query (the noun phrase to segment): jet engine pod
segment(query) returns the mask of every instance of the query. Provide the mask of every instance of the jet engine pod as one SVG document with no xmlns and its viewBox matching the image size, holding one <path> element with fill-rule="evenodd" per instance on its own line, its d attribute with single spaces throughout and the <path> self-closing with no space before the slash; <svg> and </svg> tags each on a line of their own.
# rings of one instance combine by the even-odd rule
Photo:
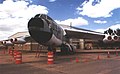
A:
<svg viewBox="0 0 120 74">
<path fill-rule="evenodd" d="M 112 38 L 114 41 L 118 41 L 119 39 L 120 38 L 116 35 L 114 36 L 112 36 Z"/>
<path fill-rule="evenodd" d="M 15 44 L 22 44 L 26 43 L 25 39 L 23 38 L 14 38 L 10 39 L 11 42 Z"/>
<path fill-rule="evenodd" d="M 2 41 L 2 44 L 6 46 L 12 46 L 14 44 L 10 41 Z"/>
<path fill-rule="evenodd" d="M 103 42 L 111 42 L 112 40 L 112 36 L 110 35 L 105 35 L 105 39 L 104 37 Z"/>
<path fill-rule="evenodd" d="M 5 41 L 0 42 L 4 45 L 5 43 L 6 45 L 6 41 Z"/>
</svg>

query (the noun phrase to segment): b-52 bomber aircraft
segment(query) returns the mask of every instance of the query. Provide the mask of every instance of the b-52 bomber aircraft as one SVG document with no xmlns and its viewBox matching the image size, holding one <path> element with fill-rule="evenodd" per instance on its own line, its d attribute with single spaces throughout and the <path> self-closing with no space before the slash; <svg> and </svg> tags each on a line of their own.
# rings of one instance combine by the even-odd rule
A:
<svg viewBox="0 0 120 74">
<path fill-rule="evenodd" d="M 69 39 L 71 38 L 86 39 L 90 39 L 97 40 L 107 43 L 113 42 L 117 42 L 120 41 L 119 38 L 120 38 L 119 36 L 115 34 L 111 35 L 108 33 L 106 34 L 93 31 L 82 29 L 70 26 L 72 27 L 68 28 L 64 28 L 55 22 L 52 18 L 45 14 L 38 14 L 36 15 L 29 20 L 28 25 L 28 29 L 30 34 L 32 38 L 40 44 L 51 47 L 62 46 L 60 47 L 65 46 L 66 46 L 70 49 L 66 50 L 68 49 L 61 50 L 63 51 L 67 51 L 65 50 L 72 52 L 74 52 L 74 50 L 71 44 L 69 44 Z M 51 51 L 53 49 L 47 49 Z"/>
<path fill-rule="evenodd" d="M 61 52 L 74 52 L 74 50 L 73 46 L 69 43 L 69 39 L 71 38 L 84 39 L 88 39 L 97 40 L 103 45 L 107 43 L 109 44 L 110 43 L 116 43 L 120 42 L 120 37 L 119 35 L 116 31 L 114 32 L 109 29 L 110 30 L 105 31 L 105 33 L 102 33 L 89 30 L 78 28 L 72 26 L 66 27 L 68 28 L 63 28 L 61 25 L 56 23 L 52 18 L 45 14 L 37 14 L 28 21 L 28 30 L 30 35 L 21 36 L 19 37 L 6 40 L 3 40 L 2 43 L 3 45 L 8 46 L 12 45 L 13 46 L 15 44 L 22 44 L 26 43 L 29 39 L 30 38 L 32 37 L 34 40 L 40 44 L 50 47 L 49 51 L 53 51 L 54 47 L 62 47 Z"/>
</svg>

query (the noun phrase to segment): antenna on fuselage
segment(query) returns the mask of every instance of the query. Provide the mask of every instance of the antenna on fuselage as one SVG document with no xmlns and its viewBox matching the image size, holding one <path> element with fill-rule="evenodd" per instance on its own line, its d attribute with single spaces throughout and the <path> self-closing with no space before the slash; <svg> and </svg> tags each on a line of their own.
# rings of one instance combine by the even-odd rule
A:
<svg viewBox="0 0 120 74">
<path fill-rule="evenodd" d="M 70 22 L 70 30 L 72 27 L 72 22 Z"/>
</svg>

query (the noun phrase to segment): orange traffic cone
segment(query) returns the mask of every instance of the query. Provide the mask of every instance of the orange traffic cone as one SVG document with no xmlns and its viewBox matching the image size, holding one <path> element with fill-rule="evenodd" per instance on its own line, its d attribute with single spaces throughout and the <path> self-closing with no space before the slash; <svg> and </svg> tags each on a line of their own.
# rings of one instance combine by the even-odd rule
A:
<svg viewBox="0 0 120 74">
<path fill-rule="evenodd" d="M 107 57 L 110 58 L 110 54 L 108 50 L 108 52 Z"/>
<path fill-rule="evenodd" d="M 5 54 L 5 50 L 3 50 L 3 54 Z"/>
<path fill-rule="evenodd" d="M 80 62 L 79 61 L 78 57 L 77 59 L 76 57 L 76 63 Z"/>
<path fill-rule="evenodd" d="M 97 60 L 100 60 L 100 57 L 98 53 Z"/>
<path fill-rule="evenodd" d="M 72 62 L 72 58 L 71 57 L 70 62 Z"/>
<path fill-rule="evenodd" d="M 116 50 L 116 56 L 118 56 L 118 52 Z"/>
</svg>

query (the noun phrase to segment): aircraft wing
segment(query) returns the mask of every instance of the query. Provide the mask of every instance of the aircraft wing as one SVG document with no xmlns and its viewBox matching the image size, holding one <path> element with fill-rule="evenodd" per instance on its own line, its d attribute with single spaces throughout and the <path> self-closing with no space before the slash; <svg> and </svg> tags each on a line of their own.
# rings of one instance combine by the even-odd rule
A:
<svg viewBox="0 0 120 74">
<path fill-rule="evenodd" d="M 64 29 L 66 33 L 66 36 L 70 38 L 74 38 L 83 39 L 90 39 L 99 40 L 103 40 L 105 36 L 103 33 L 93 31 L 89 30 L 82 29 L 74 27 L 70 27 L 72 28 L 66 28 Z"/>
<path fill-rule="evenodd" d="M 27 36 L 24 38 L 27 43 L 29 40 L 33 40 L 34 39 L 30 36 Z"/>
</svg>

